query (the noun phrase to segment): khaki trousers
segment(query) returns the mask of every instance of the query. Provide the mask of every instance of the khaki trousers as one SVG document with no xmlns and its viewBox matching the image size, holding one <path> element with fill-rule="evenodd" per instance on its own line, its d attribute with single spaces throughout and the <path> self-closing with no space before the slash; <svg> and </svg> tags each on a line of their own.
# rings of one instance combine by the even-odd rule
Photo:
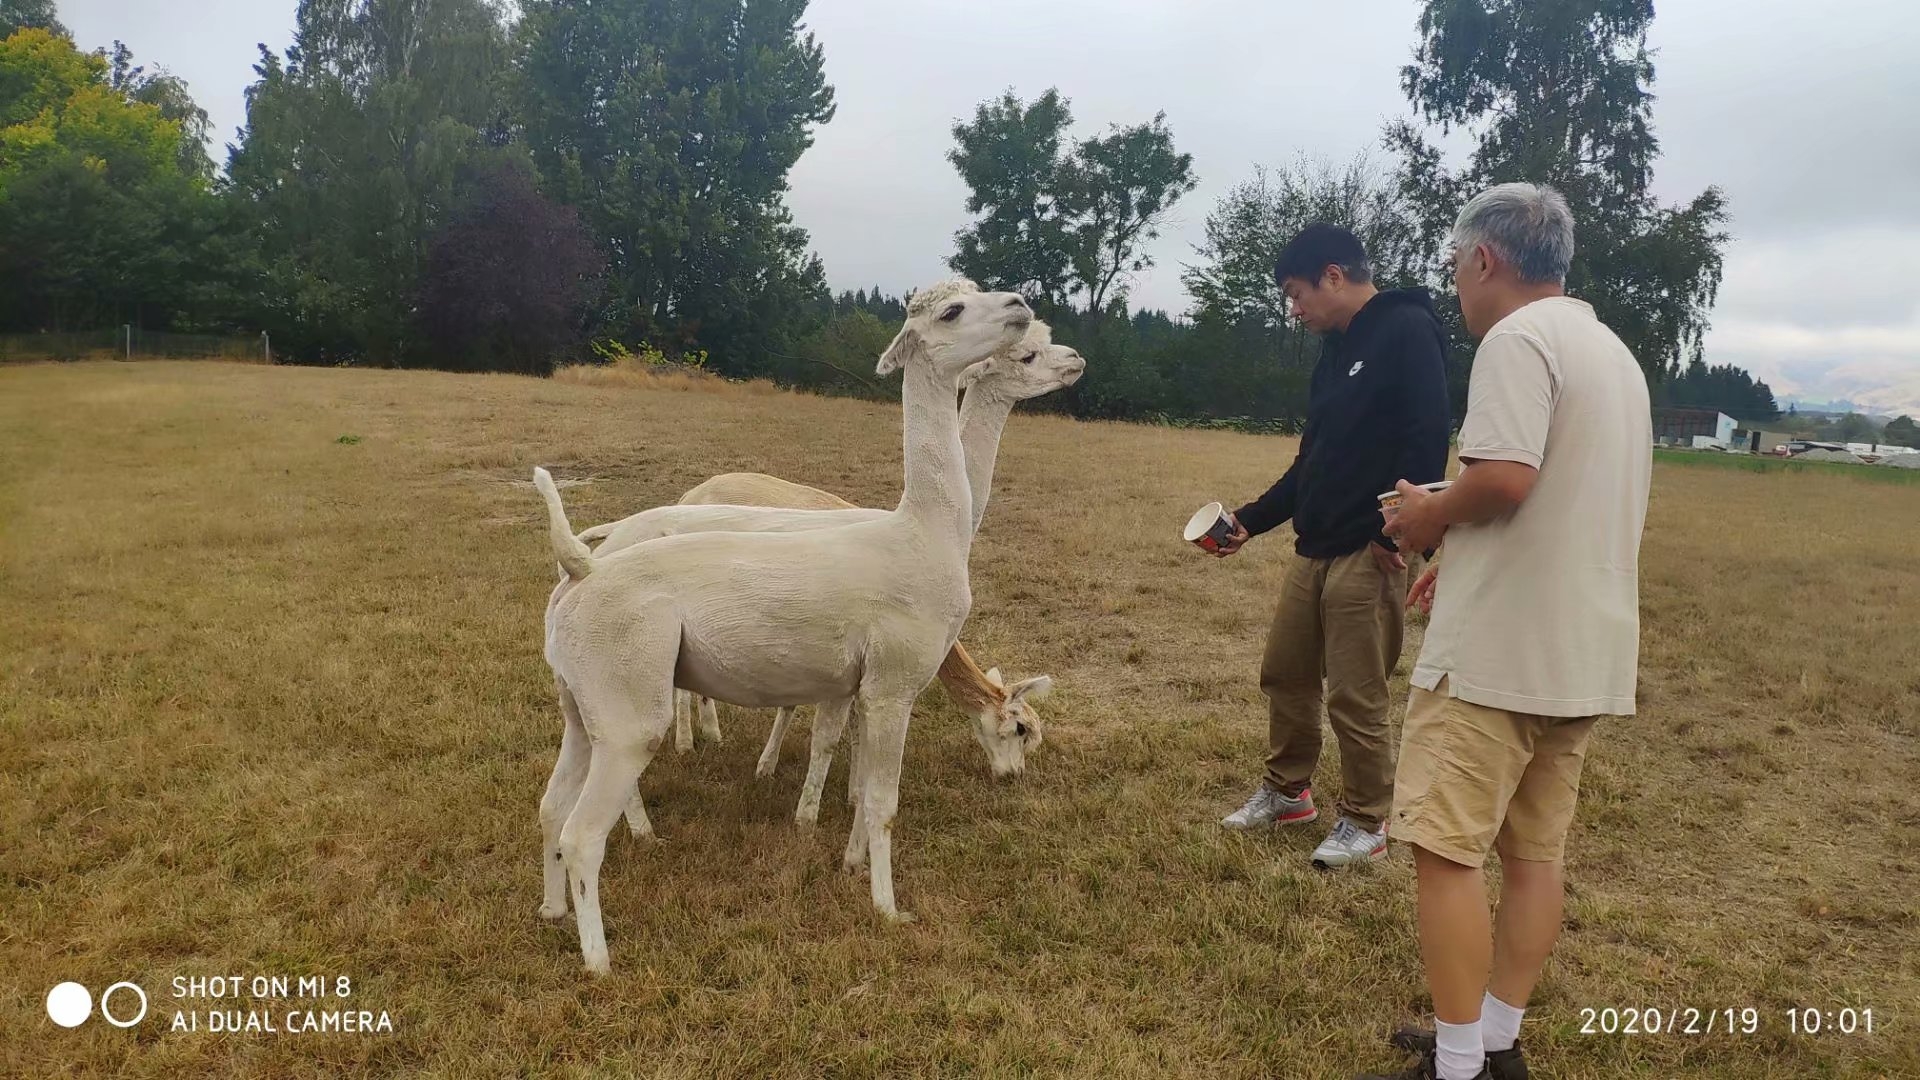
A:
<svg viewBox="0 0 1920 1080">
<path fill-rule="evenodd" d="M 1308 786 L 1321 755 L 1323 710 L 1339 744 L 1343 791 L 1336 810 L 1360 826 L 1377 832 L 1392 808 L 1395 761 L 1388 723 L 1389 681 L 1402 649 L 1407 571 L 1383 573 L 1367 549 L 1334 559 L 1294 558 L 1288 569 L 1262 661 L 1261 684 L 1271 703 L 1266 783 L 1292 796 Z"/>
</svg>

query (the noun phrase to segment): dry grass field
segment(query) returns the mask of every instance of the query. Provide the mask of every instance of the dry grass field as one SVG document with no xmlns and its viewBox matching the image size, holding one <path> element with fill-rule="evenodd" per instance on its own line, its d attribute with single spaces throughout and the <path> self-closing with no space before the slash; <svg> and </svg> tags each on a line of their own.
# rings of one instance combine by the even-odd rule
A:
<svg viewBox="0 0 1920 1080">
<path fill-rule="evenodd" d="M 1257 777 L 1265 719 L 1254 675 L 1273 593 L 1291 551 L 1284 532 L 1220 562 L 1183 547 L 1176 530 L 1197 503 L 1255 494 L 1292 452 L 1281 439 L 1015 417 L 974 561 L 973 650 L 1016 675 L 1053 674 L 1048 737 L 1019 782 L 994 784 L 955 709 L 934 689 L 915 712 L 894 858 L 907 927 L 879 924 L 862 883 L 838 870 L 848 810 L 830 797 L 816 832 L 791 825 L 807 735 L 797 724 L 775 780 L 751 778 L 768 715 L 729 713 L 725 747 L 659 758 L 643 780 L 661 844 L 613 835 L 602 882 L 615 974 L 588 981 L 571 924 L 541 923 L 536 808 L 561 728 L 539 647 L 540 609 L 553 578 L 531 466 L 551 465 L 581 526 L 668 501 L 718 471 L 765 470 L 874 503 L 891 502 L 900 482 L 897 408 L 711 385 L 670 392 L 503 377 L 159 362 L 8 366 L 0 381 L 0 1076 L 863 1076 L 1336 1077 L 1396 1063 L 1383 1035 L 1424 1012 L 1407 851 L 1364 873 L 1319 875 L 1305 861 L 1320 829 L 1243 837 L 1216 826 Z M 1600 728 L 1571 845 L 1569 927 L 1530 1013 L 1527 1037 L 1539 1077 L 1916 1077 L 1920 1065 L 1920 488 L 1815 474 L 1659 465 L 1645 547 L 1642 715 Z M 170 1033 L 175 1010 L 342 1008 L 388 1012 L 391 1034 Z M 1582 1008 L 1748 1008 L 1762 1016 L 1756 1034 L 1583 1035 Z M 153 1011 L 131 1030 L 49 1023 L 44 996 L 65 979 L 142 985 Z M 349 976 L 348 1000 L 175 1000 L 174 976 Z M 1875 1034 L 1791 1034 L 1790 1006 L 1872 1008 Z"/>
</svg>

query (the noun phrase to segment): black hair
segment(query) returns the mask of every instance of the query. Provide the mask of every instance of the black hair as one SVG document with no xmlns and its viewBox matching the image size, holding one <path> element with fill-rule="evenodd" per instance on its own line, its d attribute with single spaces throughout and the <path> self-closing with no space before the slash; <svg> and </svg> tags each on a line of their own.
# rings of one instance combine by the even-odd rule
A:
<svg viewBox="0 0 1920 1080">
<path fill-rule="evenodd" d="M 1283 286 L 1288 278 L 1297 278 L 1316 288 L 1329 265 L 1338 265 L 1349 280 L 1361 284 L 1370 283 L 1372 276 L 1369 262 L 1361 241 L 1348 229 L 1326 222 L 1316 222 L 1307 226 L 1282 249 L 1274 267 L 1275 281 Z"/>
</svg>

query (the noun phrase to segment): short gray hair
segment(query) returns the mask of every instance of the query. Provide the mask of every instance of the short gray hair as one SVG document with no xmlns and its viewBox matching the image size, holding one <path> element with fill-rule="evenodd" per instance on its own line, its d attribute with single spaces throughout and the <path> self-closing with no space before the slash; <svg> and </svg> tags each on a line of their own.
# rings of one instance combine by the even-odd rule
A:
<svg viewBox="0 0 1920 1080">
<path fill-rule="evenodd" d="M 1453 231 L 1453 245 L 1462 252 L 1483 245 L 1514 267 L 1518 278 L 1527 283 L 1564 283 L 1574 252 L 1574 221 L 1566 200 L 1555 188 L 1527 183 L 1508 183 L 1489 188 L 1471 199 L 1457 217 Z"/>
</svg>

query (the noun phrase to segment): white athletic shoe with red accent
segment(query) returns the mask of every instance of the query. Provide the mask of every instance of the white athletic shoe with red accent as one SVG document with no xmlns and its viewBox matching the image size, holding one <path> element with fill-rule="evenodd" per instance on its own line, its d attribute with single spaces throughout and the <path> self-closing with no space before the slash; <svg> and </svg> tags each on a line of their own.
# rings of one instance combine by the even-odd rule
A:
<svg viewBox="0 0 1920 1080">
<path fill-rule="evenodd" d="M 1343 815 L 1328 836 L 1313 852 L 1312 863 L 1317 867 L 1328 869 L 1377 860 L 1385 856 L 1387 849 L 1387 833 L 1384 825 L 1376 832 L 1365 830 Z"/>
<path fill-rule="evenodd" d="M 1303 789 L 1298 796 L 1288 796 L 1263 782 L 1240 809 L 1222 819 L 1222 825 L 1228 829 L 1245 830 L 1268 826 L 1305 824 L 1317 819 L 1317 810 L 1313 803 L 1311 789 Z"/>
</svg>

